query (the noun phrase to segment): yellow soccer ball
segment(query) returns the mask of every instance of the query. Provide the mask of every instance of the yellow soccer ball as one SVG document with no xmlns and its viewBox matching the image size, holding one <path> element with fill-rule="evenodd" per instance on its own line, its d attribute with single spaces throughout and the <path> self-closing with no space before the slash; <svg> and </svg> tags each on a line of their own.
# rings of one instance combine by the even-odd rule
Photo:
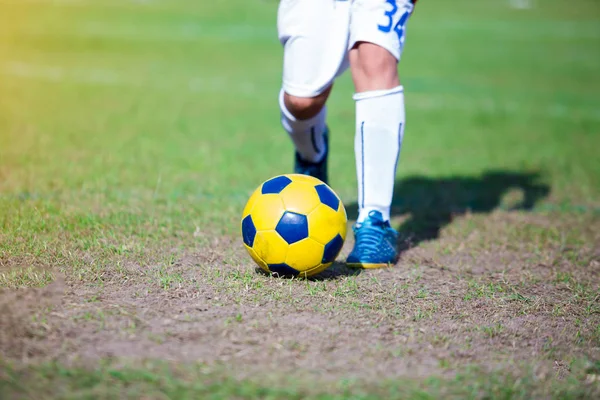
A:
<svg viewBox="0 0 600 400">
<path fill-rule="evenodd" d="M 243 211 L 241 222 L 241 232 L 244 245 L 252 258 L 263 270 L 281 276 L 298 276 L 305 277 L 317 274 L 330 266 L 338 255 L 346 238 L 347 224 L 347 214 L 342 201 L 330 187 L 318 179 L 310 176 L 297 174 L 288 174 L 274 177 L 261 184 L 250 197 Z"/>
</svg>

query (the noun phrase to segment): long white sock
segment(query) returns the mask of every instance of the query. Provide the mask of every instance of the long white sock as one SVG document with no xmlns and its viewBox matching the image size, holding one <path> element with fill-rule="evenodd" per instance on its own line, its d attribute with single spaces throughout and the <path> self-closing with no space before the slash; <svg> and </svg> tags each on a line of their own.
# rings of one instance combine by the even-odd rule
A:
<svg viewBox="0 0 600 400">
<path fill-rule="evenodd" d="M 283 95 L 283 89 L 280 93 L 279 100 L 281 112 L 281 124 L 292 140 L 296 149 L 303 160 L 310 162 L 319 162 L 325 154 L 326 148 L 324 137 L 324 133 L 326 129 L 326 106 L 315 116 L 309 119 L 303 120 L 296 119 L 287 109 L 285 105 Z"/>
<path fill-rule="evenodd" d="M 389 220 L 396 172 L 404 130 L 405 116 L 403 87 L 399 86 L 392 89 L 356 93 L 353 97 L 356 102 L 356 119 L 355 152 L 358 183 L 358 189 L 359 211 L 358 222 L 362 222 L 373 209 L 382 212 L 384 220 Z"/>
</svg>

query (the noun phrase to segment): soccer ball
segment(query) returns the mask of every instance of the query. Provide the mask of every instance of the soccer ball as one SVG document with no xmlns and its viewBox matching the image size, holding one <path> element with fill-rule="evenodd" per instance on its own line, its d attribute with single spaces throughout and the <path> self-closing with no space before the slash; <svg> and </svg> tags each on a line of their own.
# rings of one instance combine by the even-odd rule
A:
<svg viewBox="0 0 600 400">
<path fill-rule="evenodd" d="M 244 209 L 241 221 L 241 232 L 244 245 L 252 258 L 263 270 L 282 276 L 298 276 L 305 277 L 317 274 L 330 266 L 340 252 L 346 237 L 347 217 L 344 205 L 333 190 L 319 179 L 307 175 L 293 174 L 275 176 L 261 184 L 250 197 Z"/>
</svg>

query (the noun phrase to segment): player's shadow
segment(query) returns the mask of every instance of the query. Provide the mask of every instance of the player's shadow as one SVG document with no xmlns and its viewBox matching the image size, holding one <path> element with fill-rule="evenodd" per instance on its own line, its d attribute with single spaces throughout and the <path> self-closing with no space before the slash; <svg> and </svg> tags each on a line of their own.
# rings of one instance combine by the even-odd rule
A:
<svg viewBox="0 0 600 400">
<path fill-rule="evenodd" d="M 510 210 L 531 210 L 538 201 L 547 196 L 551 188 L 540 181 L 541 177 L 539 173 L 527 173 L 504 171 L 487 171 L 480 176 L 470 177 L 459 176 L 444 178 L 430 178 L 422 176 L 415 176 L 402 179 L 396 181 L 391 216 L 407 215 L 407 219 L 398 227 L 399 235 L 399 250 L 402 252 L 424 241 L 438 238 L 440 230 L 458 216 L 468 213 L 488 213 L 498 208 Z M 358 205 L 354 203 L 346 206 L 349 219 L 356 220 Z"/>
</svg>

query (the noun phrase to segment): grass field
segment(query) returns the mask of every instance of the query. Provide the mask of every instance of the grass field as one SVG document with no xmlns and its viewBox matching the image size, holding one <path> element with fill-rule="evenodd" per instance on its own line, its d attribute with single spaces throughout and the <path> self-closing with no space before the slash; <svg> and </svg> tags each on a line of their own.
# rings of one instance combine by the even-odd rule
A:
<svg viewBox="0 0 600 400">
<path fill-rule="evenodd" d="M 528 8 L 515 8 L 509 0 L 421 0 L 410 23 L 400 73 L 406 91 L 407 125 L 398 174 L 392 221 L 402 234 L 400 262 L 390 269 L 353 273 L 341 263 L 353 244 L 350 237 L 337 263 L 315 280 L 276 279 L 259 274 L 241 244 L 238 219 L 250 192 L 266 178 L 291 171 L 292 144 L 280 127 L 276 97 L 280 88 L 282 51 L 276 37 L 276 0 L 187 1 L 179 0 L 0 0 L 0 398 L 172 398 L 366 399 L 387 398 L 590 398 L 600 395 L 600 106 L 600 4 L 594 0 L 534 0 Z M 336 84 L 329 107 L 332 148 L 330 164 L 331 185 L 343 199 L 351 218 L 357 214 L 353 147 L 354 113 L 351 82 L 347 74 Z"/>
</svg>

